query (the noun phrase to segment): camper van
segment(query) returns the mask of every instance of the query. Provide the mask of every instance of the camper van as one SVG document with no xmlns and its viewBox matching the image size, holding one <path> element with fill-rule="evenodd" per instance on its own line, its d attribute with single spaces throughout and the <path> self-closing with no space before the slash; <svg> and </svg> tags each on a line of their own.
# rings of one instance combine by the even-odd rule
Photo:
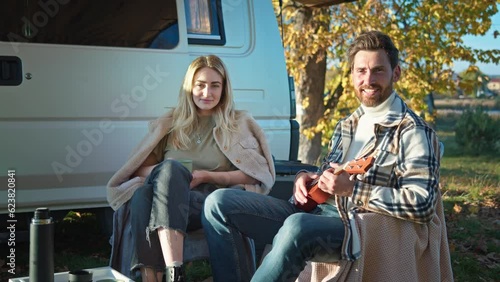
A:
<svg viewBox="0 0 500 282">
<path fill-rule="evenodd" d="M 228 67 L 237 109 L 249 111 L 264 130 L 275 160 L 296 161 L 298 148 L 298 125 L 295 119 L 295 97 L 292 83 L 287 73 L 278 23 L 271 0 L 147 0 L 74 1 L 68 0 L 29 1 L 5 0 L 1 2 L 0 15 L 0 168 L 0 215 L 12 219 L 43 206 L 55 211 L 109 208 L 106 198 L 106 185 L 112 174 L 120 168 L 133 148 L 147 132 L 147 123 L 176 105 L 181 82 L 190 62 L 199 55 L 214 54 L 222 58 Z"/>
</svg>

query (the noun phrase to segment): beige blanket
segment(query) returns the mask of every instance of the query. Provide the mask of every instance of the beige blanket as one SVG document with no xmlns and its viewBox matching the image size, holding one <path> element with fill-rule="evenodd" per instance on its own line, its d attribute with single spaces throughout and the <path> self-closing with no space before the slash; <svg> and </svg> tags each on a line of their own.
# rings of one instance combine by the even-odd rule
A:
<svg viewBox="0 0 500 282">
<path fill-rule="evenodd" d="M 418 281 L 427 282 L 438 281 L 453 282 L 453 277 L 446 228 L 443 205 L 439 192 L 438 194 L 436 215 L 430 223 L 422 225 L 374 213 L 361 213 L 356 215 L 357 227 L 361 238 L 361 257 L 354 262 L 344 261 L 337 263 L 319 263 L 309 262 L 296 281 L 367 281 L 371 282 L 382 281 Z"/>
</svg>

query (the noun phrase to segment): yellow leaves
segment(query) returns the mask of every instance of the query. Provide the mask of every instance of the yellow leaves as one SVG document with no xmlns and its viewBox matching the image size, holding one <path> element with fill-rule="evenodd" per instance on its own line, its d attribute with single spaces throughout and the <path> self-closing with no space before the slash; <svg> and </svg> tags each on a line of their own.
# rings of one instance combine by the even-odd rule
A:
<svg viewBox="0 0 500 282">
<path fill-rule="evenodd" d="M 440 16 L 438 12 L 436 11 L 435 10 L 434 15 L 438 20 L 440 17 Z"/>
<path fill-rule="evenodd" d="M 341 26 L 339 25 L 333 25 L 331 28 L 332 33 L 337 33 L 341 28 Z"/>
<path fill-rule="evenodd" d="M 423 97 L 421 96 L 419 97 L 411 97 L 409 101 L 407 101 L 407 102 L 412 109 L 418 113 L 422 112 L 424 108 L 426 108 Z"/>
<path fill-rule="evenodd" d="M 477 205 L 471 205 L 468 208 L 468 212 L 469 210 L 470 214 L 474 215 L 477 215 L 479 211 L 479 206 Z"/>
<path fill-rule="evenodd" d="M 333 127 L 337 122 L 339 120 L 331 120 L 322 118 L 317 122 L 316 126 L 315 126 L 308 128 L 302 130 L 302 134 L 309 140 L 313 139 L 316 135 L 317 134 L 321 133 L 322 135 L 322 144 L 323 146 L 327 144 L 333 132 Z"/>
<path fill-rule="evenodd" d="M 310 103 L 309 102 L 309 97 L 305 97 L 302 101 L 302 103 L 301 104 L 303 109 L 304 109 L 308 108 Z"/>
<path fill-rule="evenodd" d="M 342 85 L 345 89 L 346 88 L 349 86 L 350 82 L 350 77 L 348 76 L 344 76 L 342 79 Z"/>
<path fill-rule="evenodd" d="M 307 18 L 300 9 L 294 8 L 291 0 L 286 0 L 288 8 L 283 10 L 284 19 L 283 32 L 287 67 L 290 74 L 294 76 L 296 82 L 301 82 L 300 77 L 304 75 L 306 59 L 319 51 L 327 51 L 327 56 L 339 70 L 334 78 L 330 77 L 334 82 L 327 82 L 326 91 L 334 90 L 339 81 L 344 89 L 335 108 L 327 109 L 322 113 L 324 121 L 320 121 L 305 135 L 314 137 L 314 132 L 323 132 L 327 139 L 332 126 L 331 122 L 346 115 L 359 105 L 351 86 L 350 77 L 346 72 L 349 68 L 346 58 L 347 47 L 361 31 L 375 29 L 387 33 L 393 40 L 400 51 L 400 59 L 403 70 L 402 77 L 395 85 L 396 91 L 401 94 L 415 111 L 425 110 L 424 96 L 429 93 L 446 94 L 454 91 L 450 67 L 455 60 L 467 61 L 473 64 L 480 62 L 500 63 L 500 50 L 476 50 L 463 45 L 463 36 L 487 31 L 491 24 L 491 18 L 497 11 L 497 1 L 441 1 L 429 0 L 396 2 L 388 1 L 362 0 L 313 11 L 313 18 Z M 316 100 L 302 99 L 302 107 L 315 107 Z M 272 0 L 275 6 L 278 1 Z M 331 97 L 325 97 L 324 102 Z"/>
<path fill-rule="evenodd" d="M 480 213 L 481 208 L 477 202 L 472 202 L 474 203 L 469 202 L 465 202 L 461 205 L 457 203 L 454 204 L 453 211 L 454 214 L 464 214 L 468 216 L 476 216 Z"/>
<path fill-rule="evenodd" d="M 452 252 L 452 253 L 456 251 L 456 245 L 452 242 L 450 242 L 449 245 L 450 252 Z"/>
<path fill-rule="evenodd" d="M 303 131 L 302 129 L 302 134 L 309 140 L 313 139 L 316 133 L 315 134 L 314 130 L 308 129 L 304 129 Z"/>
<path fill-rule="evenodd" d="M 326 127 L 326 125 L 322 122 L 320 122 L 320 124 L 319 122 L 315 128 L 315 131 L 318 132 L 319 132 L 323 131 Z"/>
<path fill-rule="evenodd" d="M 478 72 L 479 68 L 478 67 L 474 65 L 470 65 L 466 71 L 467 72 Z"/>
</svg>

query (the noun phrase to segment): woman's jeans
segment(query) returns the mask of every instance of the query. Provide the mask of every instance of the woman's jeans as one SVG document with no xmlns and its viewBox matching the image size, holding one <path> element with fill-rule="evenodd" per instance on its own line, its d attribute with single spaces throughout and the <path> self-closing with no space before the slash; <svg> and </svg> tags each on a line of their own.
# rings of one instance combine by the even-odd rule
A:
<svg viewBox="0 0 500 282">
<path fill-rule="evenodd" d="M 207 195 L 217 188 L 210 184 L 201 185 L 193 189 L 188 188 L 192 178 L 190 171 L 177 161 L 171 160 L 166 160 L 154 168 L 142 187 L 137 189 L 130 201 L 130 210 L 132 235 L 136 248 L 135 254 L 132 259 L 132 270 L 142 267 L 149 267 L 161 271 L 166 270 L 160 244 L 156 229 L 161 227 L 178 231 L 183 234 L 187 232 L 201 228 L 201 215 L 203 204 Z"/>
<path fill-rule="evenodd" d="M 220 189 L 207 196 L 202 217 L 202 223 L 209 246 L 211 267 L 214 281 L 294 281 L 305 267 L 307 261 L 330 262 L 338 261 L 340 257 L 340 250 L 344 235 L 344 226 L 336 208 L 328 204 L 321 204 L 310 213 L 305 213 L 287 201 L 251 192 Z M 272 249 L 256 272 L 245 259 L 245 251 L 243 247 L 242 235 L 247 236 L 258 242 L 268 244 L 272 243 Z"/>
</svg>

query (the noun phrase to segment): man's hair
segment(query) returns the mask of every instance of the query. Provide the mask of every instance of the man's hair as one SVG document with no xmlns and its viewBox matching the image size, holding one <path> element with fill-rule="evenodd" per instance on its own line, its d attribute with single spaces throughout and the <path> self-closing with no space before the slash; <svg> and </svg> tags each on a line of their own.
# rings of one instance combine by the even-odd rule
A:
<svg viewBox="0 0 500 282">
<path fill-rule="evenodd" d="M 399 51 L 395 46 L 390 37 L 382 32 L 373 30 L 374 31 L 367 31 L 363 32 L 357 37 L 349 48 L 348 53 L 348 62 L 351 69 L 353 68 L 354 60 L 355 55 L 360 51 L 376 51 L 381 49 L 385 50 L 390 62 L 392 70 L 398 65 L 399 61 L 398 57 Z"/>
</svg>

